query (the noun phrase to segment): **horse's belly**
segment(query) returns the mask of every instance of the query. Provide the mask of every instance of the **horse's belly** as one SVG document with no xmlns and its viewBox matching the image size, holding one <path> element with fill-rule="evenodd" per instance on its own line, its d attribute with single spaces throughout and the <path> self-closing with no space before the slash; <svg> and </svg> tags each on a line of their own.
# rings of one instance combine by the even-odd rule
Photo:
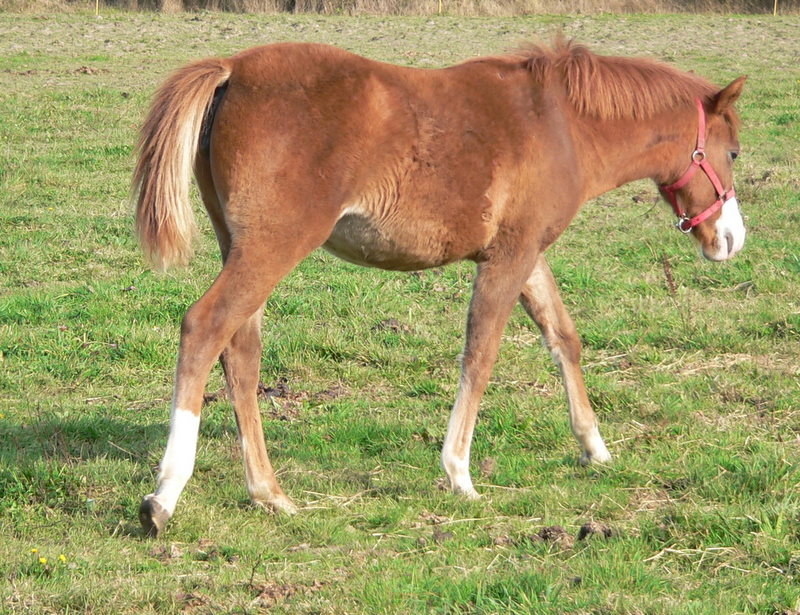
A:
<svg viewBox="0 0 800 615">
<path fill-rule="evenodd" d="M 443 229 L 425 228 L 431 225 L 393 223 L 385 221 L 381 222 L 360 213 L 347 213 L 340 218 L 323 248 L 329 252 L 346 261 L 360 265 L 392 270 L 409 271 L 439 266 L 458 259 L 459 255 L 448 254 L 447 246 L 439 238 Z"/>
</svg>

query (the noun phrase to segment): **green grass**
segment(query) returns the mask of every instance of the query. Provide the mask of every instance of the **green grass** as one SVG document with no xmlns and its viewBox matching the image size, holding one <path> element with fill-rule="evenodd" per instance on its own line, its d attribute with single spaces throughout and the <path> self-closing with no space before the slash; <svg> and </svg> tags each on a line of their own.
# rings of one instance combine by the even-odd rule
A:
<svg viewBox="0 0 800 615">
<path fill-rule="evenodd" d="M 0 399 L 0 613 L 594 613 L 652 614 L 789 613 L 800 607 L 800 504 L 797 461 L 800 438 L 800 187 L 797 150 L 800 139 L 800 78 L 795 61 L 800 20 L 793 18 L 654 16 L 541 17 L 508 19 L 352 18 L 194 14 L 175 16 L 106 12 L 100 20 L 85 12 L 46 17 L 0 13 Z M 473 267 L 464 264 L 412 276 L 361 269 L 316 252 L 280 285 L 265 310 L 262 380 L 270 386 L 285 378 L 291 395 L 262 402 L 267 441 L 284 488 L 304 510 L 294 518 L 275 517 L 248 506 L 232 411 L 222 398 L 205 407 L 196 472 L 163 539 L 143 540 L 136 520 L 140 496 L 151 491 L 164 444 L 180 318 L 218 272 L 218 256 L 206 221 L 195 261 L 188 269 L 160 276 L 146 269 L 136 248 L 127 197 L 135 135 L 151 93 L 168 71 L 191 59 L 277 40 L 328 41 L 374 58 L 417 66 L 439 66 L 550 34 L 556 27 L 603 52 L 656 56 L 725 84 L 743 72 L 751 76 L 739 106 L 744 120 L 736 183 L 750 234 L 744 253 L 721 266 L 701 261 L 687 239 L 670 229 L 671 215 L 648 183 L 636 183 L 589 203 L 548 255 L 582 337 L 587 385 L 615 462 L 606 468 L 580 468 L 558 376 L 521 309 L 512 316 L 478 424 L 473 450 L 473 473 L 484 498 L 468 503 L 440 489 L 439 451 L 455 389 Z M 564 543 L 536 539 L 542 527 L 561 525 L 572 538 L 590 520 L 608 525 L 614 535 Z M 664 280 L 665 257 L 676 281 L 673 295 Z M 219 370 L 213 371 L 209 390 L 223 386 Z"/>
</svg>

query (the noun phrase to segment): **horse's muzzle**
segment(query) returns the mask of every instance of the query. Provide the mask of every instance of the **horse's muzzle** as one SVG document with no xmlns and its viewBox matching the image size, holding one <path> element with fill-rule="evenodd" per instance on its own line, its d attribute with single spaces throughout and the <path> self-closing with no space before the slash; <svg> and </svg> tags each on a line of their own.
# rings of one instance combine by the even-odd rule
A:
<svg viewBox="0 0 800 615">
<path fill-rule="evenodd" d="M 716 236 L 715 241 L 709 245 L 703 245 L 702 252 L 704 257 L 713 261 L 722 261 L 729 260 L 741 250 L 745 241 L 746 231 L 736 198 L 732 197 L 724 203 L 719 217 L 715 224 Z"/>
</svg>

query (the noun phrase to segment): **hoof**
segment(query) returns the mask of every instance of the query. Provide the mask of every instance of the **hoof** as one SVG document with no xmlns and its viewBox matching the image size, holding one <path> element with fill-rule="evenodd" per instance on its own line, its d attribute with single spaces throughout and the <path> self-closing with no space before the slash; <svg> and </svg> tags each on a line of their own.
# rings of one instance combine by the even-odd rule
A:
<svg viewBox="0 0 800 615">
<path fill-rule="evenodd" d="M 164 529 L 170 517 L 169 513 L 161 505 L 154 497 L 152 493 L 144 497 L 139 509 L 139 519 L 146 536 L 152 538 L 156 538 Z"/>
<path fill-rule="evenodd" d="M 594 454 L 589 454 L 588 452 L 584 452 L 580 459 L 580 464 L 583 466 L 603 464 L 609 463 L 612 458 L 609 452 L 605 449 Z"/>
<path fill-rule="evenodd" d="M 467 487 L 451 486 L 451 490 L 453 494 L 464 498 L 468 500 L 477 500 L 481 498 L 481 496 L 471 485 Z"/>
<path fill-rule="evenodd" d="M 463 491 L 455 492 L 459 495 L 465 498 L 465 499 L 473 501 L 481 499 L 482 496 L 474 489 Z"/>
<path fill-rule="evenodd" d="M 284 495 L 274 497 L 267 501 L 261 500 L 253 500 L 254 505 L 265 508 L 276 514 L 282 514 L 293 515 L 298 513 L 298 509 L 291 499 Z"/>
</svg>

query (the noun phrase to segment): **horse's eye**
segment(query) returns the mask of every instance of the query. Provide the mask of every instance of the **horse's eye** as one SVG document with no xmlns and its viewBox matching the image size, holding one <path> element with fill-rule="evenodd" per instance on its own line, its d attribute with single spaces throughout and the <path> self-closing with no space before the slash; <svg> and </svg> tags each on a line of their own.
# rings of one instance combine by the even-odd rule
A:
<svg viewBox="0 0 800 615">
<path fill-rule="evenodd" d="M 736 160 L 739 154 L 739 152 L 737 151 L 731 151 L 730 154 L 731 160 L 734 161 Z"/>
</svg>

